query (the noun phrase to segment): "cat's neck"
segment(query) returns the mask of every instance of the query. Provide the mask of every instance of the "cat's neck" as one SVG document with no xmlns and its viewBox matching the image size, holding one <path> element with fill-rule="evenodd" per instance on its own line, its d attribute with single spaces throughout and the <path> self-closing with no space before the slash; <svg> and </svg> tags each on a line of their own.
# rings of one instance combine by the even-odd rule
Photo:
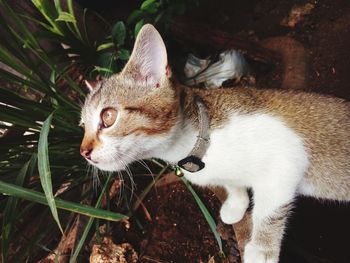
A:
<svg viewBox="0 0 350 263">
<path fill-rule="evenodd" d="M 190 89 L 188 87 L 186 90 L 179 87 L 179 91 L 178 95 L 180 105 L 178 115 L 177 117 L 178 119 L 176 124 L 166 136 L 168 137 L 165 144 L 164 142 L 161 147 L 152 152 L 152 157 L 160 158 L 170 163 L 176 163 L 180 160 L 188 156 L 188 155 L 192 150 L 196 143 L 198 136 L 199 132 L 198 125 L 198 111 L 194 96 Z"/>
<path fill-rule="evenodd" d="M 180 160 L 188 156 L 191 152 L 196 143 L 199 133 L 198 112 L 198 106 L 196 102 L 198 98 L 205 103 L 207 110 L 209 121 L 210 130 L 224 127 L 226 122 L 228 121 L 234 112 L 247 113 L 255 112 L 259 109 L 259 105 L 254 98 L 256 97 L 252 92 L 246 89 L 233 90 L 223 89 L 209 90 L 195 89 L 179 85 L 176 86 L 179 106 L 178 119 L 176 124 L 166 135 L 166 143 L 162 143 L 162 145 L 154 150 L 149 157 L 154 157 L 162 159 L 171 163 L 176 163 Z M 257 93 L 259 91 L 253 91 Z"/>
<path fill-rule="evenodd" d="M 174 129 L 177 129 L 172 132 L 172 136 L 168 139 L 166 144 L 163 144 L 163 147 L 159 149 L 154 153 L 154 157 L 162 159 L 170 163 L 176 163 L 180 160 L 186 157 L 192 150 L 196 142 L 197 138 L 198 132 L 191 123 L 181 127 L 180 125 Z"/>
</svg>

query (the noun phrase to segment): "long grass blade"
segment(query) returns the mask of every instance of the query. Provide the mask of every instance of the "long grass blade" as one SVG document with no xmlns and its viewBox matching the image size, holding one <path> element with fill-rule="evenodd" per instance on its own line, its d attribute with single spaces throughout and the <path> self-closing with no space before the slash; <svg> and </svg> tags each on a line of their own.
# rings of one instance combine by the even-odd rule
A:
<svg viewBox="0 0 350 263">
<path fill-rule="evenodd" d="M 55 18 L 58 16 L 57 11 L 54 5 L 52 5 L 49 1 L 33 0 L 32 1 L 32 2 L 50 25 L 51 25 L 53 33 L 54 31 L 55 33 L 63 36 L 64 35 L 61 29 L 58 25 L 58 23 L 56 23 Z"/>
<path fill-rule="evenodd" d="M 210 228 L 213 233 L 222 254 L 223 249 L 222 246 L 222 241 L 216 229 L 216 224 L 213 218 L 204 204 L 198 195 L 184 176 L 181 177 L 181 179 L 189 191 L 190 191 L 198 205 L 203 215 L 208 223 Z"/>
<path fill-rule="evenodd" d="M 41 184 L 45 194 L 46 198 L 54 219 L 56 222 L 61 232 L 64 233 L 60 223 L 53 193 L 51 178 L 51 172 L 49 163 L 48 148 L 48 135 L 53 115 L 52 112 L 43 124 L 40 134 L 38 146 L 38 167 Z"/>
<path fill-rule="evenodd" d="M 112 212 L 105 210 L 95 208 L 85 205 L 63 200 L 59 198 L 55 198 L 56 207 L 65 210 L 80 214 L 94 218 L 97 218 L 112 221 L 118 221 L 129 218 L 125 215 L 121 214 Z M 48 203 L 45 195 L 42 193 L 1 181 L 0 182 L 0 192 L 6 195 L 13 196 L 27 200 L 45 205 L 48 205 Z"/>
<path fill-rule="evenodd" d="M 9 245 L 9 241 L 10 235 L 12 231 L 14 220 L 16 216 L 17 207 L 18 199 L 15 197 L 9 197 L 3 215 L 2 224 L 1 247 L 2 253 L 1 258 L 2 256 L 2 262 L 6 262 Z M 26 177 L 30 177 L 32 175 L 34 166 L 37 158 L 36 154 L 33 154 L 30 160 L 24 164 L 21 170 L 20 170 L 16 179 L 16 185 L 23 185 Z"/>
<path fill-rule="evenodd" d="M 71 0 L 67 0 L 67 4 L 69 13 L 74 19 L 74 22 L 72 22 L 75 30 L 75 33 L 81 41 L 83 41 L 80 30 L 79 29 L 76 18 L 75 17 L 73 5 L 73 1 Z"/>
<path fill-rule="evenodd" d="M 82 235 L 70 259 L 69 263 L 74 263 L 76 262 L 82 248 L 90 231 L 92 225 L 94 221 L 94 218 L 90 217 L 86 225 Z M 96 203 L 95 208 L 96 208 L 100 207 L 102 200 L 104 194 L 106 193 L 107 187 L 109 184 L 112 177 L 112 173 L 110 173 L 102 190 Z M 126 219 L 127 217 L 123 218 Z"/>
</svg>

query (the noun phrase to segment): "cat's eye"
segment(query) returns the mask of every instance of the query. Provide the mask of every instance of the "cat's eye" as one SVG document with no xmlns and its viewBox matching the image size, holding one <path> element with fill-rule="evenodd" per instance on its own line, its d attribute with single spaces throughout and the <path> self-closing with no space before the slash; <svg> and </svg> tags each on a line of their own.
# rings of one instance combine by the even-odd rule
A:
<svg viewBox="0 0 350 263">
<path fill-rule="evenodd" d="M 101 120 L 104 128 L 107 128 L 111 126 L 115 123 L 117 116 L 117 110 L 113 108 L 105 108 L 101 113 Z"/>
</svg>

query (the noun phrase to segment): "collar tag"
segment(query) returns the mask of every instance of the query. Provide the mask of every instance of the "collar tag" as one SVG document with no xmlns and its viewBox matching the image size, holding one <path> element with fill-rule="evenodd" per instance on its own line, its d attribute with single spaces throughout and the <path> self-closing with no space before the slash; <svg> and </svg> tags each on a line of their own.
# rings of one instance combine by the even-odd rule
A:
<svg viewBox="0 0 350 263">
<path fill-rule="evenodd" d="M 197 172 L 201 170 L 205 167 L 205 163 L 201 161 L 201 159 L 193 155 L 191 155 L 183 159 L 178 162 L 178 166 L 185 170 L 190 172 L 192 173 Z"/>
</svg>

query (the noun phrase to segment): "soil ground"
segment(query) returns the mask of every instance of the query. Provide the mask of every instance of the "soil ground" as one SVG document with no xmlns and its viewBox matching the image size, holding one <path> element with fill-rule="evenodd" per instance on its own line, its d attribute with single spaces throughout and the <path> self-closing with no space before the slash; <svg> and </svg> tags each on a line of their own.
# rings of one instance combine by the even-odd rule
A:
<svg viewBox="0 0 350 263">
<path fill-rule="evenodd" d="M 219 251 L 216 241 L 206 221 L 200 211 L 191 194 L 186 188 L 182 182 L 178 182 L 157 188 L 150 194 L 145 203 L 153 217 L 152 223 L 149 226 L 148 233 L 143 240 L 141 244 L 141 261 L 150 263 L 156 260 L 163 262 L 198 262 L 201 260 L 206 263 L 211 257 L 215 258 L 216 262 L 220 262 Z M 200 197 L 214 218 L 218 221 L 219 217 L 218 212 L 221 204 L 210 190 L 195 188 Z M 230 262 L 239 262 L 239 256 L 231 227 L 227 226 L 227 230 L 231 229 L 232 235 L 231 240 L 224 241 L 224 252 L 230 258 Z"/>
</svg>

